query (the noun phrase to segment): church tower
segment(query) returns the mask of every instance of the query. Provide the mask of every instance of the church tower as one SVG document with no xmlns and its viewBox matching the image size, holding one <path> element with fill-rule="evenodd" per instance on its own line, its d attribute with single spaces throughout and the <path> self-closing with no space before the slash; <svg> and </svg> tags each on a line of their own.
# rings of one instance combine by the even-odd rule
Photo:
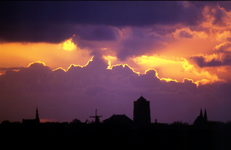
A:
<svg viewBox="0 0 231 150">
<path fill-rule="evenodd" d="M 200 111 L 200 117 L 202 117 L 203 119 L 202 108 Z"/>
<path fill-rule="evenodd" d="M 134 101 L 133 119 L 133 121 L 137 124 L 149 124 L 151 123 L 150 110 L 150 102 L 148 101 L 144 98 L 143 97 L 142 95 L 137 101 Z"/>
<path fill-rule="evenodd" d="M 204 121 L 207 122 L 207 115 L 206 110 L 205 108 L 204 115 Z"/>
<path fill-rule="evenodd" d="M 38 113 L 38 109 L 36 105 L 36 114 L 35 119 L 23 119 L 22 122 L 24 124 L 31 125 L 35 125 L 39 123 L 40 123 L 39 114 Z"/>
<path fill-rule="evenodd" d="M 37 105 L 36 107 L 36 116 L 35 120 L 38 124 L 40 121 L 38 111 Z"/>
<path fill-rule="evenodd" d="M 202 110 L 201 108 L 200 112 L 200 115 L 198 116 L 194 122 L 194 125 L 198 126 L 205 125 L 206 124 L 208 120 L 207 119 L 207 113 L 205 108 L 204 115 L 203 117 Z"/>
</svg>

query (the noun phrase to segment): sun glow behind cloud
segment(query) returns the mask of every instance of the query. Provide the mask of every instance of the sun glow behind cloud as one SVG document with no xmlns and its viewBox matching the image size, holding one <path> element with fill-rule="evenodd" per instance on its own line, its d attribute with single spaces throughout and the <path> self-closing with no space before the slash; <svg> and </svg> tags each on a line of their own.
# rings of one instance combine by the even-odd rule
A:
<svg viewBox="0 0 231 150">
<path fill-rule="evenodd" d="M 66 72 L 73 66 L 76 67 L 82 67 L 80 68 L 86 67 L 89 63 L 89 62 L 93 61 L 94 56 L 92 56 L 90 60 L 84 65 L 70 64 L 70 66 L 66 69 L 65 69 L 61 67 L 56 68 L 51 71 L 55 71 L 60 69 Z"/>
<path fill-rule="evenodd" d="M 72 51 L 77 49 L 76 43 L 75 45 L 72 41 L 72 38 L 71 38 L 67 40 L 62 43 L 63 47 L 62 48 L 67 51 Z"/>
<path fill-rule="evenodd" d="M 2 43 L 0 46 L 1 51 L 0 52 L 0 64 L 1 68 L 5 68 L 20 67 L 25 66 L 32 62 L 39 61 L 46 63 L 50 68 L 54 69 L 60 67 L 67 68 L 72 64 L 76 64 L 83 65 L 87 63 L 91 58 L 90 52 L 84 49 L 81 49 L 69 51 L 64 50 L 60 48 L 60 44 L 40 43 L 25 43 L 27 44 L 19 43 Z"/>
<path fill-rule="evenodd" d="M 185 78 L 190 80 L 198 86 L 200 84 L 205 84 L 212 83 L 218 81 L 225 81 L 220 79 L 214 74 L 212 74 L 207 71 L 203 69 L 200 69 L 200 70 L 184 58 L 174 58 L 174 57 L 170 59 L 164 58 L 162 58 L 158 56 L 146 56 L 142 55 L 144 56 L 134 58 L 134 61 L 142 67 L 140 68 L 146 68 L 146 69 L 145 73 L 152 68 L 153 69 L 158 73 L 157 75 L 160 80 L 164 80 L 168 82 L 171 81 L 180 82 L 184 82 Z"/>
<path fill-rule="evenodd" d="M 104 59 L 108 61 L 108 65 L 107 69 L 108 69 L 112 70 L 113 68 L 114 67 L 119 66 L 123 66 L 123 68 L 126 66 L 129 68 L 135 73 L 139 75 L 140 75 L 140 72 L 135 71 L 132 67 L 125 63 L 126 64 L 119 63 L 121 64 L 112 65 L 112 64 L 111 60 L 115 61 L 118 59 L 116 57 L 112 56 L 103 56 Z"/>
<path fill-rule="evenodd" d="M 184 26 L 179 23 L 173 26 L 165 25 L 161 26 L 153 25 L 153 27 L 139 28 L 130 26 L 118 28 L 113 26 L 117 30 L 109 30 L 110 28 L 104 31 L 105 26 L 101 28 L 89 28 L 93 31 L 86 34 L 88 36 L 83 36 L 85 32 L 75 33 L 77 38 L 72 37 L 59 44 L 39 43 L 28 43 L 24 44 L 20 43 L 12 43 L 0 44 L 1 54 L 0 56 L 1 60 L 0 65 L 3 67 L 11 67 L 24 66 L 32 62 L 40 60 L 42 62 L 44 62 L 53 69 L 58 68 L 66 68 L 63 70 L 68 70 L 71 65 L 78 65 L 83 66 L 91 59 L 95 49 L 100 49 L 106 60 L 108 60 L 108 69 L 111 69 L 115 66 L 123 65 L 123 67 L 128 66 L 135 72 L 138 74 L 144 74 L 149 68 L 156 69 L 160 78 L 168 80 L 172 79 L 181 82 L 186 78 L 192 79 L 196 82 L 202 81 L 208 83 L 211 81 L 219 81 L 219 77 L 206 68 L 200 68 L 188 60 L 188 57 L 196 55 L 196 56 L 203 55 L 206 62 L 207 62 L 213 59 L 221 60 L 223 54 L 211 54 L 211 51 L 217 50 L 224 46 L 227 38 L 231 37 L 229 30 L 225 30 L 229 26 L 231 21 L 230 12 L 219 6 L 213 8 L 209 6 L 206 6 L 201 13 L 204 20 L 196 27 L 188 26 Z M 216 14 L 221 11 L 224 15 L 221 18 L 221 24 L 213 25 L 216 20 Z M 167 32 L 166 34 L 161 34 L 157 31 L 151 30 L 158 27 L 165 31 L 172 28 L 171 32 Z M 165 43 L 165 47 L 154 46 L 145 41 L 150 38 L 151 43 Z M 129 54 L 125 60 L 121 60 L 117 55 L 121 50 L 121 55 L 125 55 Z M 189 8 L 194 4 L 188 3 L 183 3 L 185 8 Z M 107 31 L 113 31 L 110 36 L 106 36 Z M 228 70 L 216 68 L 216 70 L 224 72 Z M 129 48 L 134 51 L 127 52 Z M 81 49 L 85 46 L 87 50 Z M 133 55 L 131 55 L 132 52 L 137 52 Z M 139 53 L 139 51 L 144 51 L 143 53 Z M 101 37 L 105 35 L 105 39 Z M 135 47 L 139 47 L 135 51 Z M 4 47 L 5 44 L 9 47 Z M 94 35 L 92 39 L 92 34 Z"/>
</svg>

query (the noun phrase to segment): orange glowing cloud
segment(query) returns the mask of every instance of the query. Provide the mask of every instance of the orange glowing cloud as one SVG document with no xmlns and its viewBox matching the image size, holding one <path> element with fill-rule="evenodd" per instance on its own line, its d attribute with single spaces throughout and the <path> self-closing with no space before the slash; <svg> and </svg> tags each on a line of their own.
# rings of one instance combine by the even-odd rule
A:
<svg viewBox="0 0 231 150">
<path fill-rule="evenodd" d="M 179 82 L 177 80 L 169 78 L 160 78 L 158 75 L 158 74 L 157 70 L 153 69 L 154 68 L 150 68 L 144 71 L 146 72 L 144 73 L 145 75 L 148 71 L 153 70 L 155 71 L 155 78 L 156 76 L 159 80 L 163 81 L 168 82 L 174 81 L 172 82 Z"/>
<path fill-rule="evenodd" d="M 151 56 L 141 55 L 143 56 L 133 58 L 133 62 L 138 66 L 134 67 L 132 66 L 128 63 L 124 63 L 116 64 L 112 65 L 113 60 L 115 63 L 118 59 L 114 56 L 104 56 L 104 59 L 108 61 L 108 68 L 106 69 L 111 69 L 116 66 L 124 66 L 122 67 L 128 66 L 133 72 L 138 74 L 140 76 L 140 72 L 144 72 L 141 74 L 145 74 L 150 70 L 154 70 L 156 73 L 156 77 L 163 81 L 170 82 L 170 81 L 177 82 L 184 82 L 185 79 L 191 80 L 192 82 L 198 86 L 201 84 L 206 84 L 213 83 L 217 81 L 225 81 L 220 79 L 219 79 L 217 75 L 209 73 L 209 72 L 203 69 L 199 69 L 197 68 L 192 64 L 184 58 L 173 57 L 171 58 L 156 56 Z"/>
<path fill-rule="evenodd" d="M 159 56 L 148 56 L 142 55 L 141 57 L 137 57 L 133 58 L 134 62 L 138 63 L 137 64 L 146 66 L 147 68 L 151 68 L 149 67 L 153 68 L 158 67 L 162 65 L 167 65 L 175 63 L 177 63 L 176 61 L 165 59 Z"/>
<path fill-rule="evenodd" d="M 156 73 L 158 72 L 157 76 L 160 80 L 164 80 L 168 82 L 171 81 L 178 82 L 183 81 L 183 83 L 185 79 L 189 79 L 195 82 L 192 82 L 198 85 L 201 84 L 215 83 L 213 82 L 220 81 L 225 81 L 223 80 L 218 78 L 217 75 L 209 73 L 209 72 L 203 69 L 200 69 L 200 70 L 190 63 L 184 58 L 175 58 L 169 59 L 163 58 L 156 56 L 140 56 L 142 57 L 138 57 L 134 58 L 134 61 L 138 64 L 139 64 L 141 68 L 149 68 L 147 69 L 146 69 L 145 73 L 152 68 L 153 69 L 155 68 Z"/>
<path fill-rule="evenodd" d="M 219 31 L 215 33 L 216 39 L 216 40 L 221 41 L 227 41 L 225 40 L 229 37 L 231 37 L 231 35 L 230 31 L 226 31 L 220 32 Z"/>
<path fill-rule="evenodd" d="M 28 66 L 24 66 L 27 68 L 34 64 L 35 63 L 39 63 L 44 65 L 42 66 L 46 66 L 47 65 L 43 62 L 39 61 L 35 61 L 31 63 L 30 62 Z"/>
<path fill-rule="evenodd" d="M 114 68 L 112 67 L 121 66 L 124 68 L 126 66 L 129 68 L 135 73 L 139 75 L 140 75 L 140 72 L 135 71 L 132 67 L 127 64 L 120 64 L 112 65 L 111 63 L 111 59 L 114 60 L 118 59 L 117 58 L 112 56 L 103 56 L 105 60 L 109 61 L 108 62 L 108 67 L 106 68 L 112 70 Z"/>
<path fill-rule="evenodd" d="M 212 49 L 216 52 L 217 51 L 231 51 L 231 42 L 225 42 L 223 43 L 222 43 L 218 45 L 217 45 Z"/>
<path fill-rule="evenodd" d="M 173 34 L 172 32 L 174 38 L 176 39 L 183 38 L 187 38 L 200 39 L 204 39 L 208 38 L 208 35 L 203 31 L 191 31 L 188 26 L 187 28 L 183 28 L 177 29 L 176 30 Z"/>
<path fill-rule="evenodd" d="M 204 22 L 202 23 L 202 27 L 207 28 L 218 30 L 222 30 L 225 29 L 230 28 L 231 24 L 231 11 L 226 11 L 224 8 L 217 5 L 217 7 L 215 7 L 205 6 L 202 12 L 202 14 L 204 18 Z M 216 18 L 219 17 L 219 19 Z"/>
<path fill-rule="evenodd" d="M 89 62 L 93 61 L 94 56 L 92 56 L 90 60 L 84 65 L 82 65 L 70 64 L 70 66 L 66 69 L 65 69 L 61 67 L 56 68 L 51 71 L 55 71 L 60 69 L 66 72 L 73 66 L 76 67 L 82 67 L 80 68 L 86 67 L 89 63 Z"/>
<path fill-rule="evenodd" d="M 133 60 L 138 66 L 139 64 L 139 68 L 137 67 L 135 68 L 127 64 L 121 64 L 123 63 L 112 65 L 110 60 L 115 61 L 118 59 L 114 56 L 104 56 L 104 57 L 108 62 L 108 68 L 106 69 L 113 69 L 113 67 L 119 66 L 123 66 L 123 67 L 127 66 L 128 67 L 135 73 L 139 75 L 140 75 L 140 71 L 145 73 L 142 74 L 146 74 L 148 71 L 153 70 L 156 72 L 156 77 L 161 80 L 163 81 L 170 82 L 170 81 L 179 82 L 175 79 L 170 78 L 172 77 L 159 77 L 158 75 L 158 71 L 155 69 L 154 68 L 162 67 L 162 65 L 168 65 L 176 63 L 174 64 L 178 63 L 177 62 L 170 60 L 165 59 L 156 57 L 157 56 L 149 56 L 151 57 L 145 56 L 144 55 L 140 57 L 133 58 Z"/>
<path fill-rule="evenodd" d="M 73 36 L 72 38 L 71 38 L 67 40 L 60 44 L 64 46 L 62 48 L 67 51 L 72 51 L 77 49 L 76 43 L 75 45 L 72 41 Z M 75 36 L 75 35 L 74 34 L 74 36 Z"/>
<path fill-rule="evenodd" d="M 60 44 L 40 43 L 25 43 L 27 44 L 19 43 L 2 43 L 0 46 L 1 51 L 0 52 L 0 66 L 6 68 L 19 67 L 24 66 L 32 62 L 38 61 L 38 60 L 47 64 L 50 68 L 54 69 L 60 67 L 67 68 L 72 64 L 76 64 L 83 65 L 90 60 L 92 56 L 91 56 L 89 51 L 84 49 L 79 49 L 78 47 L 78 50 L 67 51 L 61 48 L 60 49 Z"/>
</svg>

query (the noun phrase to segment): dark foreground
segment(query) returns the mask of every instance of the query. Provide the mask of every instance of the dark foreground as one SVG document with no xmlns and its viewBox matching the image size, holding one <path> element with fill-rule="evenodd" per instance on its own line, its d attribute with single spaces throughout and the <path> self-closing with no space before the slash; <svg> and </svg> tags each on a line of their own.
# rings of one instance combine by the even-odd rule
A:
<svg viewBox="0 0 231 150">
<path fill-rule="evenodd" d="M 35 125 L 26 125 L 19 123 L 8 123 L 6 124 L 1 124 L 0 127 L 1 144 L 7 146 L 7 149 L 23 148 L 24 149 L 100 149 L 116 149 L 114 148 L 125 149 L 139 148 L 146 149 L 177 149 L 194 150 L 198 149 L 209 150 L 213 150 L 231 149 L 231 131 L 230 124 L 222 124 L 218 123 L 207 126 L 197 126 L 178 124 L 173 125 L 161 124 L 152 124 L 148 126 L 124 126 L 100 124 L 88 124 L 48 123 L 42 123 Z"/>
</svg>

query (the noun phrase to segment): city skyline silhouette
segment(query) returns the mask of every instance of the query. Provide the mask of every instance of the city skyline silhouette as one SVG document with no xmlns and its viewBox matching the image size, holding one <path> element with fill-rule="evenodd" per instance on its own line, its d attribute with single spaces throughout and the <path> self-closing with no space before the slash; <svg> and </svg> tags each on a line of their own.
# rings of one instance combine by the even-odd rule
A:
<svg viewBox="0 0 231 150">
<path fill-rule="evenodd" d="M 134 120 L 132 120 L 124 114 L 114 114 L 110 117 L 100 122 L 99 117 L 97 114 L 97 110 L 95 110 L 95 116 L 89 116 L 95 118 L 95 122 L 82 122 L 76 118 L 71 123 L 65 122 L 53 122 L 39 123 L 39 116 L 38 107 L 36 107 L 35 115 L 35 119 L 23 119 L 22 123 L 16 122 L 3 121 L 0 125 L 0 129 L 2 137 L 10 137 L 11 141 L 23 142 L 25 140 L 30 141 L 32 138 L 32 144 L 34 139 L 40 142 L 50 141 L 47 146 L 57 147 L 56 143 L 59 139 L 65 148 L 69 147 L 72 148 L 76 143 L 83 144 L 83 142 L 97 143 L 101 142 L 106 144 L 109 146 L 116 144 L 116 146 L 127 146 L 136 148 L 139 146 L 147 148 L 154 144 L 156 148 L 160 148 L 167 149 L 171 148 L 184 149 L 230 149 L 231 129 L 231 123 L 226 123 L 210 121 L 207 120 L 207 113 L 206 108 L 203 116 L 201 108 L 199 115 L 195 120 L 193 125 L 186 124 L 178 121 L 171 124 L 153 122 L 149 122 L 150 113 L 149 106 L 149 102 L 142 96 L 134 102 Z M 163 145 L 163 141 L 168 144 Z M 139 117 L 143 115 L 143 119 Z M 21 138 L 16 137 L 20 135 Z"/>
<path fill-rule="evenodd" d="M 160 149 L 229 149 L 231 113 L 231 17 L 231 2 L 227 1 L 117 1 L 69 1 L 32 2 L 16 1 L 1 1 L 0 6 L 0 130 L 9 147 L 19 145 L 27 146 L 26 142 L 36 146 L 48 143 L 53 138 L 56 142 L 51 144 L 59 147 L 63 142 L 65 150 L 69 144 L 78 148 L 78 144 L 88 141 L 96 148 L 103 146 L 108 149 L 121 143 L 136 147 L 140 143 L 142 149 L 148 149 L 144 146 Z M 165 140 L 167 144 L 160 144 Z M 88 149 L 89 144 L 83 146 Z M 38 136 L 42 136 L 41 140 Z"/>
<path fill-rule="evenodd" d="M 95 124 L 112 122 L 113 123 L 119 122 L 122 124 L 128 124 L 145 125 L 149 125 L 154 122 L 151 122 L 150 118 L 150 101 L 148 101 L 142 96 L 140 96 L 135 102 L 134 100 L 133 111 L 133 120 L 132 120 L 124 114 L 114 114 L 109 118 L 107 118 L 100 122 L 100 120 L 99 118 L 103 116 L 101 115 L 97 115 L 97 109 L 95 109 L 95 115 L 93 116 L 89 116 L 89 118 L 95 118 L 95 120 L 90 122 Z M 204 110 L 204 116 L 202 113 L 202 109 L 200 109 L 200 114 L 194 121 L 192 125 L 200 126 L 205 124 L 208 123 L 206 108 Z M 36 108 L 35 119 L 22 119 L 22 124 L 34 125 L 42 122 L 40 122 L 38 107 L 37 105 Z M 70 123 L 83 123 L 85 122 L 81 122 L 79 119 L 75 118 L 75 119 L 69 122 Z M 90 120 L 86 119 L 85 123 L 86 125 L 89 121 Z M 9 122 L 9 120 L 5 120 L 1 123 L 8 122 Z M 181 122 L 177 120 L 172 124 L 179 122 L 182 123 L 182 120 Z M 155 119 L 155 125 L 157 123 L 157 119 Z M 42 123 L 49 123 L 49 121 L 45 122 Z M 58 123 L 57 120 L 56 123 Z M 186 124 L 188 123 L 183 123 Z"/>
</svg>

